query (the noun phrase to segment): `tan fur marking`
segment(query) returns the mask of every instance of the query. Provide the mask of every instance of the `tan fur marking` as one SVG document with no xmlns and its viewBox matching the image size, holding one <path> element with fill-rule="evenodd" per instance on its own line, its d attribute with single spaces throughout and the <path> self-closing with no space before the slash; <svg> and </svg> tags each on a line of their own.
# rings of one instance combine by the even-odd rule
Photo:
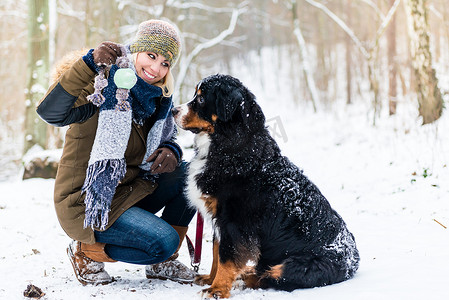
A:
<svg viewBox="0 0 449 300">
<path fill-rule="evenodd" d="M 204 201 L 204 204 L 209 214 L 213 215 L 212 216 L 213 218 L 216 214 L 217 210 L 217 206 L 218 202 L 216 198 L 203 194 L 200 199 Z"/>
<path fill-rule="evenodd" d="M 283 265 L 281 264 L 273 266 L 272 266 L 270 270 L 266 271 L 263 277 L 268 277 L 272 278 L 276 280 L 278 280 L 282 277 L 283 269 Z"/>
<path fill-rule="evenodd" d="M 199 129 L 200 131 L 204 131 L 210 133 L 208 134 L 214 133 L 214 126 L 209 122 L 200 118 L 197 113 L 196 113 L 191 110 L 189 110 L 189 111 L 185 116 L 183 120 L 183 129 Z"/>
<path fill-rule="evenodd" d="M 211 285 L 214 280 L 215 279 L 218 267 L 219 255 L 219 242 L 216 240 L 214 240 L 213 247 L 213 259 L 210 274 L 206 275 L 200 275 L 196 276 L 195 281 L 196 284 L 203 285 Z"/>
<path fill-rule="evenodd" d="M 223 263 L 219 261 L 218 266 L 217 273 L 215 278 L 210 288 L 203 290 L 203 294 L 204 292 L 208 298 L 230 298 L 230 292 L 232 285 L 236 278 L 243 270 L 237 266 L 234 262 L 230 261 Z"/>
<path fill-rule="evenodd" d="M 212 121 L 215 122 L 217 121 L 218 117 L 217 115 L 213 114 L 212 117 Z"/>
<path fill-rule="evenodd" d="M 256 271 L 254 267 L 246 266 L 241 276 L 242 279 L 245 283 L 245 285 L 247 288 L 256 289 L 260 288 L 260 278 L 256 273 Z"/>
<path fill-rule="evenodd" d="M 260 277 L 255 274 L 250 274 L 248 275 L 246 274 L 242 276 L 242 278 L 245 284 L 246 288 L 254 289 L 258 289 L 261 288 L 260 281 Z"/>
</svg>

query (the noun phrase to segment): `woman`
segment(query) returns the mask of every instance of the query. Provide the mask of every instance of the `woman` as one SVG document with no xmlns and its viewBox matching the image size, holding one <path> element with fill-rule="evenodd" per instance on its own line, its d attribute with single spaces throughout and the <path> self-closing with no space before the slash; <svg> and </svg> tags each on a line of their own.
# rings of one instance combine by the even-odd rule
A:
<svg viewBox="0 0 449 300">
<path fill-rule="evenodd" d="M 55 183 L 54 199 L 57 216 L 63 229 L 73 240 L 68 247 L 67 252 L 78 280 L 83 284 L 107 284 L 113 280 L 104 269 L 104 262 L 118 261 L 146 265 L 146 277 L 169 278 L 179 280 L 192 280 L 195 273 L 176 260 L 178 250 L 186 234 L 188 225 L 195 213 L 188 205 L 183 193 L 186 166 L 182 159 L 182 149 L 174 142 L 176 131 L 171 114 L 173 83 L 171 68 L 176 64 L 181 48 L 179 33 L 173 25 L 160 19 L 142 22 L 132 43 L 124 46 L 110 42 L 104 42 L 73 62 L 63 65 L 59 78 L 51 86 L 37 108 L 38 114 L 47 122 L 55 126 L 69 125 Z M 120 79 L 120 69 L 133 70 L 132 74 L 138 74 L 131 81 Z M 161 210 L 162 214 L 160 218 L 154 215 Z"/>
</svg>

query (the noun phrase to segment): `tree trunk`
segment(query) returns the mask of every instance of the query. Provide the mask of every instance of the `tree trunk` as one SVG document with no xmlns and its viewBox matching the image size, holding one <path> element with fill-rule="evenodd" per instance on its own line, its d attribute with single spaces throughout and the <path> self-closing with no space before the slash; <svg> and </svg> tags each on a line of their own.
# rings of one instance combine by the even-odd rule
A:
<svg viewBox="0 0 449 300">
<path fill-rule="evenodd" d="M 352 101 L 352 77 L 351 70 L 352 62 L 351 58 L 353 54 L 351 50 L 352 44 L 350 37 L 347 35 L 345 36 L 346 58 L 346 86 L 347 96 L 346 103 L 351 105 Z M 350 28 L 352 26 L 352 22 L 351 5 L 352 0 L 347 0 L 347 23 Z"/>
<path fill-rule="evenodd" d="M 374 109 L 373 118 L 373 125 L 376 125 L 376 119 L 380 110 L 380 94 L 378 73 L 378 69 L 376 61 L 377 54 L 373 52 L 373 56 L 370 57 L 367 62 L 368 68 L 368 75 L 370 83 L 370 90 L 372 91 L 373 95 L 373 105 Z"/>
<path fill-rule="evenodd" d="M 47 125 L 40 119 L 36 113 L 35 108 L 38 103 L 45 93 L 48 86 L 49 60 L 49 11 L 48 0 L 28 0 L 28 9 L 29 7 L 28 19 L 28 78 L 26 94 L 25 131 L 24 153 L 30 149 L 33 145 L 37 144 L 44 148 L 46 147 L 46 137 Z"/>
<path fill-rule="evenodd" d="M 313 13 L 315 13 L 315 17 L 317 24 L 317 29 L 318 39 L 315 43 L 317 56 L 317 69 L 319 70 L 316 84 L 318 88 L 322 91 L 329 91 L 329 78 L 331 77 L 331 73 L 328 66 L 327 60 L 330 56 L 326 48 L 329 38 L 329 34 L 328 32 L 323 14 L 317 10 Z"/>
<path fill-rule="evenodd" d="M 396 14 L 392 18 L 389 28 L 387 29 L 388 51 L 389 76 L 389 96 L 388 94 L 389 102 L 389 114 L 392 115 L 396 114 L 397 102 L 397 62 L 396 58 L 397 54 L 396 45 Z M 390 0 L 390 5 L 393 6 L 395 1 L 396 0 Z"/>
<path fill-rule="evenodd" d="M 407 0 L 406 3 L 409 32 L 411 43 L 410 47 L 412 63 L 416 79 L 416 83 L 415 87 L 417 95 L 419 107 L 419 114 L 423 120 L 423 125 L 431 123 L 440 118 L 443 107 L 443 101 L 441 92 L 438 86 L 438 81 L 435 70 L 432 66 L 432 58 L 430 50 L 430 45 L 429 34 L 430 30 L 427 17 L 427 0 Z"/>
<path fill-rule="evenodd" d="M 317 106 L 319 98 L 318 93 L 313 76 L 312 76 L 310 68 L 310 59 L 306 47 L 305 41 L 302 34 L 299 24 L 299 19 L 297 15 L 297 5 L 296 0 L 291 1 L 292 6 L 291 10 L 292 10 L 294 29 L 294 34 L 297 40 L 300 50 L 301 59 L 303 64 L 303 69 L 308 89 L 311 95 L 312 104 L 315 112 L 317 111 Z"/>
</svg>

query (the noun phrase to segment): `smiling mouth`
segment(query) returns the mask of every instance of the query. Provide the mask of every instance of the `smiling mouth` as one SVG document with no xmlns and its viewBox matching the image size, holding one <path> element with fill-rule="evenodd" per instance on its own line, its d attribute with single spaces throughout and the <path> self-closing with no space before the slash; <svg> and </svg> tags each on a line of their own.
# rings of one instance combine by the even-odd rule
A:
<svg viewBox="0 0 449 300">
<path fill-rule="evenodd" d="M 150 79 L 154 79 L 157 77 L 155 76 L 154 76 L 147 72 L 147 71 L 143 69 L 143 73 Z"/>
</svg>

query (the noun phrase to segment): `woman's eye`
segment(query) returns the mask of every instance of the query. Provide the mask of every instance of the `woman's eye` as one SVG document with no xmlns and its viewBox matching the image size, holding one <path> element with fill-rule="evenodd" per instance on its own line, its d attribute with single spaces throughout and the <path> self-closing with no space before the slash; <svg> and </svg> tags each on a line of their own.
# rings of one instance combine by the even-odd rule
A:
<svg viewBox="0 0 449 300">
<path fill-rule="evenodd" d="M 162 66 L 167 67 L 167 68 L 170 67 L 169 63 L 162 63 Z"/>
<path fill-rule="evenodd" d="M 149 53 L 148 56 L 152 59 L 156 59 L 155 55 L 151 53 Z"/>
</svg>

